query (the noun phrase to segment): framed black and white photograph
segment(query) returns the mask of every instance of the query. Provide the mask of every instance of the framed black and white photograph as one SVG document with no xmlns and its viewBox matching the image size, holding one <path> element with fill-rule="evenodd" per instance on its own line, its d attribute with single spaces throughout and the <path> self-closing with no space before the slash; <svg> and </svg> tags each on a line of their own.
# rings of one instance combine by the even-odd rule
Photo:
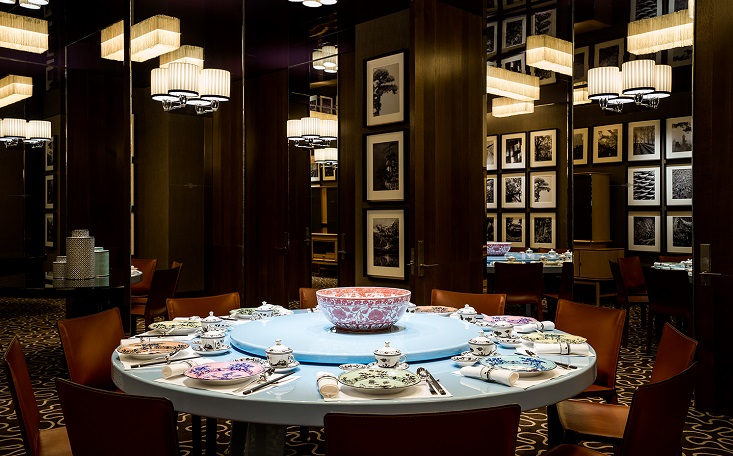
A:
<svg viewBox="0 0 733 456">
<path fill-rule="evenodd" d="M 366 136 L 366 195 L 368 201 L 403 201 L 405 186 L 404 178 L 405 174 L 404 165 L 404 131 L 385 133 Z"/>
<path fill-rule="evenodd" d="M 526 16 L 522 15 L 523 16 L 517 16 L 506 19 L 502 22 L 502 47 L 501 51 L 504 52 L 518 48 L 526 44 Z"/>
<path fill-rule="evenodd" d="M 45 171 L 54 171 L 56 159 L 55 154 L 55 135 L 51 140 L 44 143 L 45 157 Z"/>
<path fill-rule="evenodd" d="M 310 178 L 311 182 L 320 182 L 321 179 L 320 166 L 318 163 L 310 163 Z"/>
<path fill-rule="evenodd" d="M 659 167 L 628 167 L 628 199 L 627 204 L 630 206 L 655 206 L 660 204 L 660 181 L 661 179 Z"/>
<path fill-rule="evenodd" d="M 692 193 L 693 189 L 692 182 L 692 165 L 677 165 L 669 166 L 666 167 L 666 205 L 692 205 Z"/>
<path fill-rule="evenodd" d="M 527 0 L 502 0 L 503 9 L 505 10 L 517 7 L 524 6 L 527 4 Z"/>
<path fill-rule="evenodd" d="M 628 218 L 628 236 L 629 250 L 637 251 L 660 252 L 660 214 L 657 212 L 630 212 Z"/>
<path fill-rule="evenodd" d="M 530 248 L 555 248 L 556 233 L 556 217 L 554 213 L 531 213 L 529 230 L 530 236 Z"/>
<path fill-rule="evenodd" d="M 572 157 L 574 165 L 588 165 L 588 128 L 573 129 L 573 144 Z"/>
<path fill-rule="evenodd" d="M 544 11 L 536 12 L 531 16 L 531 24 L 530 35 L 549 35 L 555 37 L 556 35 L 556 8 Z"/>
<path fill-rule="evenodd" d="M 55 195 L 56 197 L 55 180 L 54 175 L 45 175 L 45 209 L 54 209 L 55 205 Z"/>
<path fill-rule="evenodd" d="M 54 213 L 45 213 L 45 247 L 53 248 L 55 244 L 56 235 L 56 231 L 55 218 Z"/>
<path fill-rule="evenodd" d="M 624 60 L 623 60 L 625 49 L 624 39 L 623 38 L 596 44 L 594 47 L 594 68 L 604 66 L 615 66 L 620 68 Z"/>
<path fill-rule="evenodd" d="M 584 85 L 587 81 L 587 75 L 589 68 L 589 47 L 587 46 L 575 48 L 574 54 L 573 67 L 573 81 L 574 85 Z"/>
<path fill-rule="evenodd" d="M 689 0 L 668 0 L 668 13 L 672 13 L 678 11 L 685 10 L 689 8 Z"/>
<path fill-rule="evenodd" d="M 372 126 L 405 121 L 405 97 L 407 92 L 405 84 L 405 51 L 367 60 L 366 65 L 365 85 L 366 89 L 366 126 Z"/>
<path fill-rule="evenodd" d="M 670 118 L 666 120 L 666 158 L 670 159 L 683 158 L 688 158 L 692 157 L 692 116 L 686 116 L 684 117 Z"/>
<path fill-rule="evenodd" d="M 660 120 L 649 120 L 651 121 L 630 122 L 628 125 L 628 161 L 635 161 L 656 160 L 660 159 L 661 144 L 660 143 Z"/>
<path fill-rule="evenodd" d="M 535 67 L 532 67 L 532 75 L 538 77 L 540 81 L 540 86 L 551 84 L 557 83 L 555 72 L 550 70 L 543 69 Z"/>
<path fill-rule="evenodd" d="M 497 170 L 497 162 L 498 154 L 497 156 L 498 146 L 498 138 L 496 135 L 486 136 L 486 147 L 485 166 L 487 171 Z"/>
<path fill-rule="evenodd" d="M 499 2 L 502 0 L 487 0 L 486 3 L 486 8 L 487 16 L 495 14 L 498 12 L 498 8 Z"/>
<path fill-rule="evenodd" d="M 685 47 L 675 48 L 667 50 L 667 64 L 673 67 L 683 66 L 692 64 L 692 56 L 693 50 L 692 46 L 687 46 Z"/>
<path fill-rule="evenodd" d="M 502 216 L 502 230 L 503 242 L 510 242 L 513 247 L 524 247 L 526 243 L 525 244 L 526 215 L 523 213 L 504 213 Z"/>
<path fill-rule="evenodd" d="M 366 275 L 376 277 L 404 280 L 405 276 L 405 213 L 403 209 L 395 209 L 391 210 L 366 210 L 366 221 L 365 232 L 367 237 L 366 242 Z"/>
<path fill-rule="evenodd" d="M 496 209 L 498 206 L 498 202 L 497 198 L 498 192 L 498 180 L 497 176 L 493 175 L 494 176 L 487 176 L 486 178 L 485 193 L 486 209 Z"/>
<path fill-rule="evenodd" d="M 691 254 L 693 245 L 692 242 L 692 212 L 667 212 L 666 219 L 666 226 L 667 252 L 672 253 L 682 253 Z"/>
<path fill-rule="evenodd" d="M 662 14 L 662 0 L 630 0 L 630 21 L 636 21 L 642 19 L 654 17 L 658 16 Z"/>
<path fill-rule="evenodd" d="M 502 147 L 502 169 L 523 169 L 526 167 L 525 146 L 526 133 L 516 133 L 514 134 L 501 135 Z"/>
<path fill-rule="evenodd" d="M 486 51 L 486 59 L 491 58 L 495 56 L 497 52 L 498 22 L 489 22 L 486 27 L 487 44 Z"/>
<path fill-rule="evenodd" d="M 327 165 L 321 165 L 321 178 L 323 182 L 336 181 L 337 179 L 337 168 Z"/>
<path fill-rule="evenodd" d="M 557 191 L 556 184 L 556 171 L 547 171 L 545 172 L 534 172 L 530 173 L 530 189 L 531 193 L 530 198 L 530 208 L 556 208 L 556 195 Z"/>
<path fill-rule="evenodd" d="M 498 242 L 497 231 L 498 221 L 496 213 L 486 213 L 486 242 Z"/>
<path fill-rule="evenodd" d="M 522 174 L 506 174 L 502 175 L 502 208 L 526 208 L 525 197 L 525 174 L 521 173 Z"/>
<path fill-rule="evenodd" d="M 507 70 L 524 74 L 525 72 L 525 53 L 521 53 L 502 59 L 500 62 L 501 67 Z"/>
<path fill-rule="evenodd" d="M 593 132 L 594 135 L 593 140 L 593 163 L 609 163 L 622 161 L 622 124 L 615 124 L 609 125 L 594 127 Z"/>
<path fill-rule="evenodd" d="M 556 165 L 556 145 L 557 129 L 530 132 L 529 142 L 530 148 L 530 167 L 551 167 Z"/>
</svg>

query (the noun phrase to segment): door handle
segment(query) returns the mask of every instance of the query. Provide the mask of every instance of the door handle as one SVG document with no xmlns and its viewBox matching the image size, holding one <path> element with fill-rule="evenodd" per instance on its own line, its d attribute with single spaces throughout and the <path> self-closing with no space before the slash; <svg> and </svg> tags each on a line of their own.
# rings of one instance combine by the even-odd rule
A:
<svg viewBox="0 0 733 456">
<path fill-rule="evenodd" d="M 424 277 L 425 273 L 424 268 L 430 268 L 439 266 L 439 264 L 426 264 L 424 261 L 424 249 L 425 249 L 423 240 L 418 241 L 418 277 Z"/>
<path fill-rule="evenodd" d="M 699 274 L 701 277 L 700 282 L 701 286 L 707 287 L 711 286 L 711 277 L 716 276 L 721 276 L 721 273 L 711 272 L 711 244 L 700 244 L 700 261 L 699 259 L 700 270 Z"/>
<path fill-rule="evenodd" d="M 341 233 L 340 238 L 340 244 L 341 250 L 336 251 L 339 255 L 339 259 L 343 260 L 347 259 L 346 258 L 347 251 L 345 250 L 346 240 L 346 235 L 345 233 Z"/>
<path fill-rule="evenodd" d="M 309 227 L 305 227 L 305 236 L 304 243 L 306 246 L 310 246 L 311 240 L 311 236 L 310 229 Z"/>
</svg>

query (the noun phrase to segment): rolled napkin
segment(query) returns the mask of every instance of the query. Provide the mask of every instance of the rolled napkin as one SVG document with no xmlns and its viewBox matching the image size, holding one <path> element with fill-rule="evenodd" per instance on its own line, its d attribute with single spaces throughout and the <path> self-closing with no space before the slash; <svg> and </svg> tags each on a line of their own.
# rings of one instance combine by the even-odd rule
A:
<svg viewBox="0 0 733 456">
<path fill-rule="evenodd" d="M 587 343 L 577 344 L 572 344 L 565 342 L 561 342 L 557 343 L 535 343 L 534 346 L 533 351 L 538 354 L 557 354 L 566 355 L 587 356 L 591 355 L 589 347 Z"/>
<path fill-rule="evenodd" d="M 325 398 L 331 398 L 336 397 L 339 393 L 338 381 L 335 375 L 331 373 L 321 371 L 316 374 L 317 384 L 320 394 Z"/>
<path fill-rule="evenodd" d="M 521 333 L 528 333 L 536 331 L 547 331 L 554 330 L 555 326 L 554 322 L 550 321 L 543 321 L 539 322 L 536 322 L 523 325 L 519 325 L 515 327 L 515 331 Z"/>
<path fill-rule="evenodd" d="M 162 367 L 162 374 L 163 378 L 168 378 L 176 376 L 181 375 L 187 370 L 192 367 L 204 364 L 211 362 L 211 360 L 204 358 L 196 358 L 192 359 L 189 359 L 177 362 L 172 362 L 171 364 L 167 364 Z"/>
<path fill-rule="evenodd" d="M 503 369 L 495 368 L 484 366 L 467 366 L 461 368 L 460 372 L 463 376 L 481 379 L 510 386 L 514 386 L 520 375 L 516 372 Z"/>
</svg>

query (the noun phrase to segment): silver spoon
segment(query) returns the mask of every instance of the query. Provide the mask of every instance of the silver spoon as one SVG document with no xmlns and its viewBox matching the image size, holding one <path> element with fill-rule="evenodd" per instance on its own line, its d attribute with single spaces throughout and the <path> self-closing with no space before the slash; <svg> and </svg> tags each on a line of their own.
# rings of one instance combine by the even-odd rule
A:
<svg viewBox="0 0 733 456">
<path fill-rule="evenodd" d="M 437 391 L 436 391 L 432 385 L 428 380 L 428 375 L 425 369 L 423 368 L 418 368 L 417 371 L 418 375 L 424 380 L 428 387 L 432 395 L 438 395 Z"/>
</svg>

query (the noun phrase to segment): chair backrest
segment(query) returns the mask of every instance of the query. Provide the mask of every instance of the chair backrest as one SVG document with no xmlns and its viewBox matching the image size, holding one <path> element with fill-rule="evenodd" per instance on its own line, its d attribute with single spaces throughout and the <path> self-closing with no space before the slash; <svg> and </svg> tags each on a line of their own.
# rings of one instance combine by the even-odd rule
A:
<svg viewBox="0 0 733 456">
<path fill-rule="evenodd" d="M 621 456 L 652 455 L 681 455 L 681 438 L 693 393 L 698 367 L 696 363 L 665 380 L 640 386 L 634 393 L 627 420 L 620 452 Z"/>
<path fill-rule="evenodd" d="M 315 308 L 318 304 L 316 295 L 317 289 L 315 288 L 308 288 L 300 287 L 299 290 L 299 303 L 301 309 Z"/>
<path fill-rule="evenodd" d="M 681 372 L 689 367 L 694 362 L 695 354 L 698 343 L 697 341 L 683 334 L 669 323 L 665 323 L 656 356 L 651 375 L 650 382 L 653 383 L 665 380 Z"/>
<path fill-rule="evenodd" d="M 170 400 L 162 397 L 147 397 L 107 391 L 89 387 L 57 377 L 56 385 L 72 449 L 74 456 L 98 455 L 119 456 L 144 453 L 159 456 L 179 456 L 178 438 L 176 425 L 177 415 Z"/>
<path fill-rule="evenodd" d="M 166 305 L 169 319 L 173 319 L 179 317 L 185 317 L 198 316 L 204 318 L 209 316 L 209 312 L 214 312 L 215 316 L 229 315 L 230 310 L 238 309 L 240 306 L 240 296 L 238 292 L 230 293 L 212 296 L 188 298 L 167 298 Z"/>
<path fill-rule="evenodd" d="M 145 309 L 145 318 L 146 322 L 152 322 L 153 317 L 164 316 L 167 318 L 167 308 L 166 303 L 167 299 L 174 297 L 180 275 L 181 265 L 167 269 L 159 269 L 154 272 L 152 281 Z"/>
<path fill-rule="evenodd" d="M 608 260 L 614 283 L 616 294 L 616 301 L 619 305 L 624 306 L 628 303 L 628 294 L 622 277 L 621 276 L 620 268 L 618 262 L 610 260 Z"/>
<path fill-rule="evenodd" d="M 520 406 L 516 404 L 481 409 L 431 413 L 397 414 L 371 414 L 327 413 L 324 418 L 324 429 L 327 455 L 332 456 L 362 456 L 378 454 L 382 456 L 400 455 L 467 454 L 489 454 L 493 456 L 514 456 L 520 415 Z M 413 438 L 403 435 L 390 439 L 389 444 L 379 446 L 378 452 L 373 445 L 360 444 L 374 439 L 383 434 L 386 428 L 403 432 L 410 430 L 421 430 L 420 435 Z M 466 438 L 450 438 L 457 435 L 472 437 Z"/>
<path fill-rule="evenodd" d="M 467 304 L 474 308 L 478 313 L 482 313 L 486 315 L 504 315 L 506 300 L 506 294 L 469 293 L 449 291 L 438 289 L 433 289 L 431 293 L 431 306 L 442 306 L 460 308 Z"/>
<path fill-rule="evenodd" d="M 142 274 L 142 278 L 140 282 L 131 285 L 130 289 L 131 291 L 131 296 L 143 296 L 148 295 L 150 287 L 152 281 L 153 273 L 156 269 L 157 265 L 157 259 L 133 258 L 131 260 L 131 265 L 136 267 Z"/>
<path fill-rule="evenodd" d="M 630 295 L 637 294 L 647 294 L 647 288 L 639 256 L 634 256 L 632 257 L 621 257 L 617 259 L 620 272 L 628 294 Z"/>
<path fill-rule="evenodd" d="M 125 336 L 119 309 L 113 308 L 95 314 L 67 319 L 58 320 L 58 328 L 64 354 L 67 364 L 70 378 L 75 382 L 86 385 L 107 390 L 117 390 L 111 376 L 112 364 L 111 358 L 113 353 Z"/>
<path fill-rule="evenodd" d="M 7 347 L 3 355 L 6 376 L 19 425 L 26 453 L 33 456 L 38 455 L 40 434 L 40 415 L 25 358 L 16 335 Z"/>
<path fill-rule="evenodd" d="M 692 288 L 688 272 L 683 269 L 664 270 L 652 268 L 645 268 L 644 273 L 648 292 L 648 296 L 650 304 L 658 303 L 664 307 L 672 309 L 676 308 L 685 310 L 691 312 L 693 303 Z"/>
<path fill-rule="evenodd" d="M 494 280 L 495 284 L 494 289 L 495 293 L 507 294 L 507 303 L 535 301 L 541 300 L 544 285 L 543 268 L 543 263 L 526 263 L 512 264 L 504 262 L 496 262 L 494 265 Z"/>
<path fill-rule="evenodd" d="M 585 337 L 596 352 L 596 379 L 594 383 L 611 388 L 615 388 L 616 374 L 619 355 L 626 315 L 626 309 L 621 309 L 591 306 L 562 299 L 558 301 L 555 322 L 556 328 L 565 332 Z"/>
</svg>

